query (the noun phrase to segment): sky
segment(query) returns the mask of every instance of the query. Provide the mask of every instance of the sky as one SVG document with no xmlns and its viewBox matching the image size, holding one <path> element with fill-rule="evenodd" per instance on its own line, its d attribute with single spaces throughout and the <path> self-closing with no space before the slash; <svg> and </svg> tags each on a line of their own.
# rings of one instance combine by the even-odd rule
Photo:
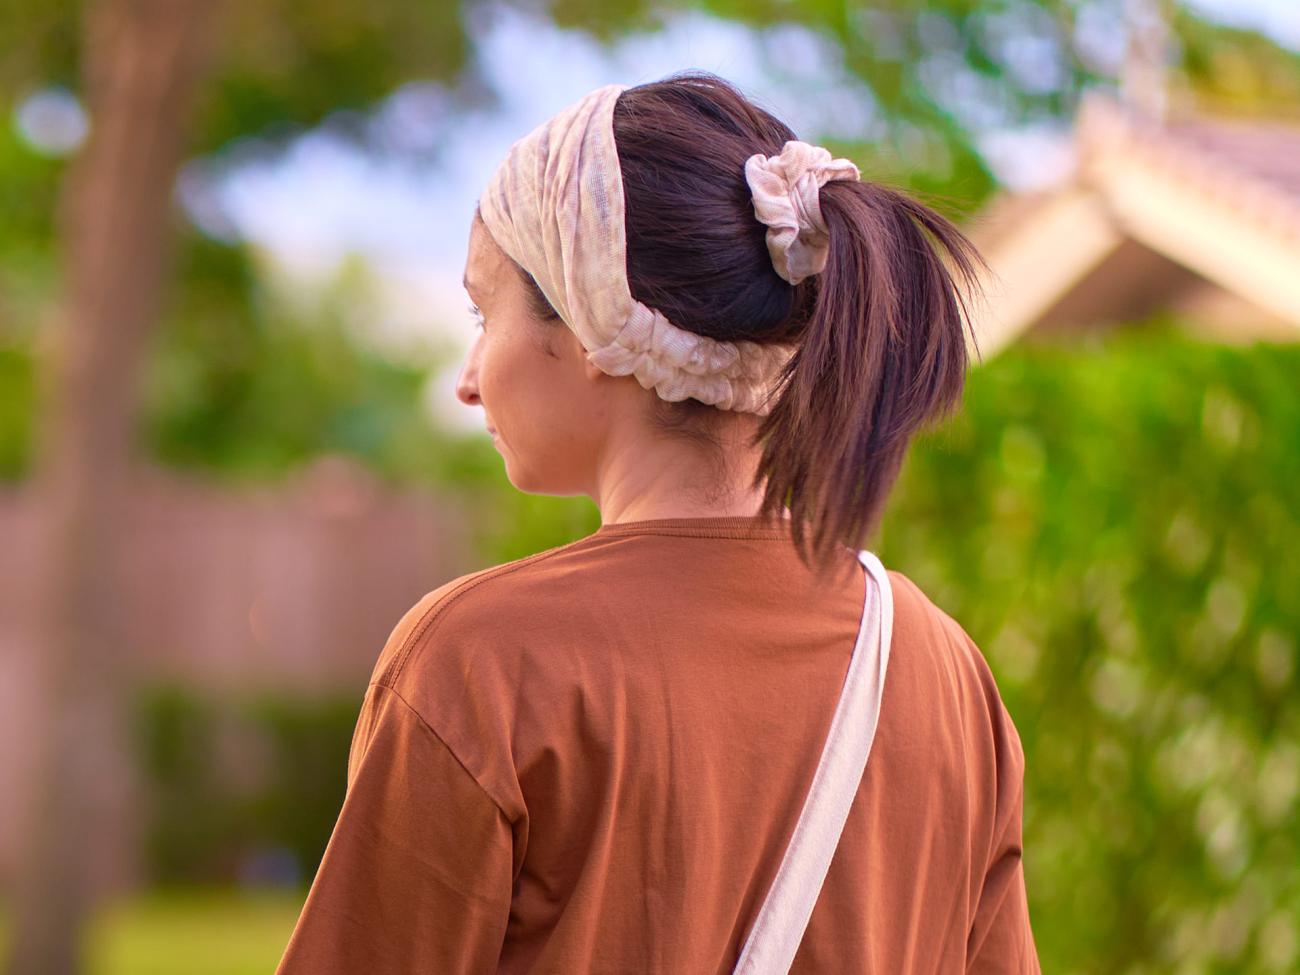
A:
<svg viewBox="0 0 1300 975">
<path fill-rule="evenodd" d="M 1182 0 L 1184 6 L 1207 18 L 1235 27 L 1257 30 L 1270 36 L 1284 46 L 1300 49 L 1300 2 L 1296 0 Z"/>
</svg>

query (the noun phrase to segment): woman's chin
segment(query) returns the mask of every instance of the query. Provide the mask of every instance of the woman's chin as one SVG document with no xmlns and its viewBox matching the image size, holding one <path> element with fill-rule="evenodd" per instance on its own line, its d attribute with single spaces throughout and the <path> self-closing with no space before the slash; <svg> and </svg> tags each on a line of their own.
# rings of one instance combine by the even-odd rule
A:
<svg viewBox="0 0 1300 975">
<path fill-rule="evenodd" d="M 521 463 L 519 457 L 507 448 L 501 452 L 504 472 L 509 483 L 518 491 L 528 494 L 555 494 L 562 493 L 555 490 L 556 482 L 549 472 L 535 470 L 525 463 Z"/>
<path fill-rule="evenodd" d="M 512 470 L 511 462 L 506 458 L 505 463 L 505 470 L 506 478 L 515 490 L 525 494 L 543 494 L 548 493 L 542 484 L 538 484 L 524 472 Z"/>
</svg>

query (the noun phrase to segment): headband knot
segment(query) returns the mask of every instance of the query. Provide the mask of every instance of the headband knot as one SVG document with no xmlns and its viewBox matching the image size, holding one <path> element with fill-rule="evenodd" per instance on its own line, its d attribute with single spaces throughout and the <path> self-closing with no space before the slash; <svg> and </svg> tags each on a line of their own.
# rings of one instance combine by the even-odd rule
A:
<svg viewBox="0 0 1300 975">
<path fill-rule="evenodd" d="M 758 220 L 767 225 L 766 241 L 775 271 L 793 286 L 824 269 L 829 251 L 829 230 L 820 211 L 819 188 L 831 179 L 860 179 L 857 165 L 845 158 L 833 158 L 827 149 L 797 140 L 786 141 L 780 154 L 769 156 L 759 153 L 750 156 L 745 163 L 746 179 L 752 191 L 754 213 Z"/>
</svg>

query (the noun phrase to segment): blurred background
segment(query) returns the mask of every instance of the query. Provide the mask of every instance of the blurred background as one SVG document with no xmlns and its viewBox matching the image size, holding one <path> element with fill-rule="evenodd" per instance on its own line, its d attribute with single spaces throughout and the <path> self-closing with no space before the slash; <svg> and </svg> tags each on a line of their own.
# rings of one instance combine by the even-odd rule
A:
<svg viewBox="0 0 1300 975">
<path fill-rule="evenodd" d="M 347 749 L 370 669 L 392 626 L 420 596 L 454 576 L 578 538 L 600 525 L 588 499 L 523 496 L 508 483 L 477 411 L 456 401 L 453 382 L 473 331 L 460 278 L 476 195 L 512 141 L 594 87 L 703 67 L 729 78 L 800 133 L 951 214 L 972 234 L 998 275 L 978 313 L 980 352 L 963 413 L 915 446 L 876 549 L 965 626 L 988 657 L 1026 749 L 1025 874 L 1043 971 L 1058 973 L 1300 972 L 1300 555 L 1300 7 L 1292 0 L 947 0 L 850 4 L 808 0 L 743 3 L 215 0 L 11 0 L 0 18 L 0 746 L 0 955 L 11 973 L 269 973 L 280 958 L 343 797 Z"/>
</svg>

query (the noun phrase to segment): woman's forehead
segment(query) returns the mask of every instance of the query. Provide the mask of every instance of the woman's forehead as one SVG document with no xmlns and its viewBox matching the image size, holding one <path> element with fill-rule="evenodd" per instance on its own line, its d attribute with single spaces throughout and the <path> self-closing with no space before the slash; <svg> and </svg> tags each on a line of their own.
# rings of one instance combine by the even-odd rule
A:
<svg viewBox="0 0 1300 975">
<path fill-rule="evenodd" d="M 482 223 L 476 221 L 471 231 L 463 282 L 467 290 L 474 292 L 489 292 L 496 287 L 502 274 L 508 269 L 509 259 Z"/>
<path fill-rule="evenodd" d="M 511 288 L 510 278 L 517 278 L 511 259 L 493 237 L 485 225 L 476 224 L 469 235 L 469 252 L 465 258 L 464 287 L 475 296 L 487 296 L 496 291 Z"/>
</svg>

